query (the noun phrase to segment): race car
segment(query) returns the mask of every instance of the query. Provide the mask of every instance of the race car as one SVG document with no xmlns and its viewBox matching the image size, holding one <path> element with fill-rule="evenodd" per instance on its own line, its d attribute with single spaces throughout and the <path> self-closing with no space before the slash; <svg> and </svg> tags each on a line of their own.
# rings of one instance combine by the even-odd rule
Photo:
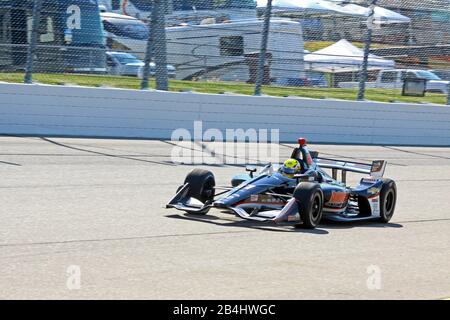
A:
<svg viewBox="0 0 450 320">
<path fill-rule="evenodd" d="M 273 164 L 267 164 L 256 174 L 257 169 L 253 166 L 246 166 L 247 173 L 234 176 L 231 181 L 231 186 L 217 186 L 212 172 L 198 168 L 191 171 L 172 199 L 167 203 L 166 208 L 173 208 L 193 214 L 206 214 L 213 208 L 234 214 L 244 219 L 281 224 L 287 224 L 312 229 L 318 226 L 322 218 L 337 221 L 377 220 L 383 223 L 388 223 L 394 214 L 397 197 L 396 183 L 392 179 L 383 178 L 387 162 L 379 159 L 370 163 L 353 162 L 319 157 L 319 152 L 309 151 L 305 138 L 300 138 L 290 157 L 300 164 L 301 170 L 293 175 L 286 175 Z M 347 171 L 367 175 L 355 186 L 347 186 Z"/>
</svg>

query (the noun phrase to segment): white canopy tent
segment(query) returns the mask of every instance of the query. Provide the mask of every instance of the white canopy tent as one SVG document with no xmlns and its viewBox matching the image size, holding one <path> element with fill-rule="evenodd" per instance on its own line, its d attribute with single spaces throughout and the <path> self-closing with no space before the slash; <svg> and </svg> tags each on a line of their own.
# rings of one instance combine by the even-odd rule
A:
<svg viewBox="0 0 450 320">
<path fill-rule="evenodd" d="M 328 73 L 354 72 L 359 70 L 363 62 L 364 53 L 363 50 L 356 47 L 346 40 L 343 39 L 330 46 L 306 55 L 304 56 L 305 66 L 306 70 Z M 370 54 L 368 62 L 368 70 L 372 70 L 391 69 L 395 67 L 395 61 L 389 60 Z"/>
<path fill-rule="evenodd" d="M 355 13 L 351 12 L 336 4 L 329 1 L 323 0 L 272 0 L 272 6 L 274 11 L 282 11 L 299 12 L 309 14 L 334 14 L 358 16 L 363 16 L 359 13 Z M 267 0 L 257 0 L 257 8 L 265 8 L 267 4 Z"/>
<path fill-rule="evenodd" d="M 412 23 L 410 18 L 388 9 L 377 6 L 375 6 L 374 13 L 374 23 L 377 24 L 405 23 Z M 341 7 L 350 14 L 353 13 L 364 16 L 368 17 L 370 9 L 368 8 L 354 4 L 348 4 Z"/>
<path fill-rule="evenodd" d="M 379 24 L 404 23 L 411 23 L 411 19 L 408 17 L 400 14 L 396 12 L 379 6 L 375 6 L 374 13 L 374 23 Z M 368 17 L 369 13 L 369 8 L 354 4 L 345 4 L 345 1 L 341 0 L 327 0 L 329 1 L 342 4 L 342 9 L 349 14 L 352 14 L 360 16 Z"/>
<path fill-rule="evenodd" d="M 314 14 L 321 13 L 360 17 L 368 17 L 369 13 L 369 8 L 354 4 L 345 4 L 345 1 L 341 0 L 273 0 L 272 4 L 274 11 L 282 11 L 299 12 L 307 14 Z M 402 23 L 410 23 L 411 19 L 394 11 L 381 7 L 375 5 L 374 23 L 379 24 Z M 264 8 L 267 4 L 267 0 L 257 0 L 257 8 Z"/>
</svg>

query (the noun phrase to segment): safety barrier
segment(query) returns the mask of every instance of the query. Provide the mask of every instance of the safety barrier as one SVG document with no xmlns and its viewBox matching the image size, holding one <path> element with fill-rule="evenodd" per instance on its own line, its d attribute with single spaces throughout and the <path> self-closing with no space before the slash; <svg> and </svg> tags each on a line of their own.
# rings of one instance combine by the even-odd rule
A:
<svg viewBox="0 0 450 320">
<path fill-rule="evenodd" d="M 320 143 L 450 146 L 450 107 L 438 105 L 342 101 L 342 100 L 320 100 L 301 98 L 287 98 L 226 95 L 127 90 L 121 89 L 15 84 L 0 83 L 0 134 L 6 135 L 59 136 L 162 139 L 170 139 L 174 129 L 183 128 L 193 132 L 194 121 L 202 121 L 203 131 L 214 127 L 225 133 L 225 129 L 279 129 L 280 142 L 294 142 L 298 136 L 306 136 L 311 142 Z"/>
</svg>

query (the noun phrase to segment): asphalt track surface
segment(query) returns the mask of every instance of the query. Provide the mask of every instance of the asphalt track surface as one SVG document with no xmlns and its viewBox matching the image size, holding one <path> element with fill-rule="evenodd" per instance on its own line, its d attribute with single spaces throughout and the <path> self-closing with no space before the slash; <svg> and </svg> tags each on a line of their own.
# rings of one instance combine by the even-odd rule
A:
<svg viewBox="0 0 450 320">
<path fill-rule="evenodd" d="M 164 205 L 193 166 L 171 164 L 172 143 L 163 141 L 149 141 L 0 137 L 0 299 L 83 299 L 317 299 L 442 299 L 450 296 L 450 148 L 377 147 L 373 146 L 310 146 L 326 156 L 365 161 L 382 158 L 389 161 L 386 176 L 396 179 L 399 193 L 396 213 L 390 224 L 366 223 L 344 224 L 324 224 L 314 231 L 281 227 L 272 227 L 247 221 L 216 211 L 204 217 L 190 216 L 177 211 L 164 209 Z M 244 170 L 236 165 L 214 165 L 217 184 L 227 184 L 231 175 Z M 292 146 L 281 145 L 280 156 L 287 158 Z M 80 287 L 70 273 L 80 271 Z M 208 153 L 210 149 L 197 144 L 198 150 Z"/>
</svg>

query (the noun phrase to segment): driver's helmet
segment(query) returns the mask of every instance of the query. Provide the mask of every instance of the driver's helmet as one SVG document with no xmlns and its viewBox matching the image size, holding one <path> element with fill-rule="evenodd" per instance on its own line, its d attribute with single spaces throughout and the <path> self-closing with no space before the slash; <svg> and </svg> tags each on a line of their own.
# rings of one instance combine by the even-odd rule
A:
<svg viewBox="0 0 450 320">
<path fill-rule="evenodd" d="M 285 161 L 283 165 L 280 169 L 280 172 L 285 176 L 291 179 L 294 178 L 294 175 L 300 173 L 302 168 L 300 163 L 298 160 L 294 159 L 289 159 Z"/>
</svg>

